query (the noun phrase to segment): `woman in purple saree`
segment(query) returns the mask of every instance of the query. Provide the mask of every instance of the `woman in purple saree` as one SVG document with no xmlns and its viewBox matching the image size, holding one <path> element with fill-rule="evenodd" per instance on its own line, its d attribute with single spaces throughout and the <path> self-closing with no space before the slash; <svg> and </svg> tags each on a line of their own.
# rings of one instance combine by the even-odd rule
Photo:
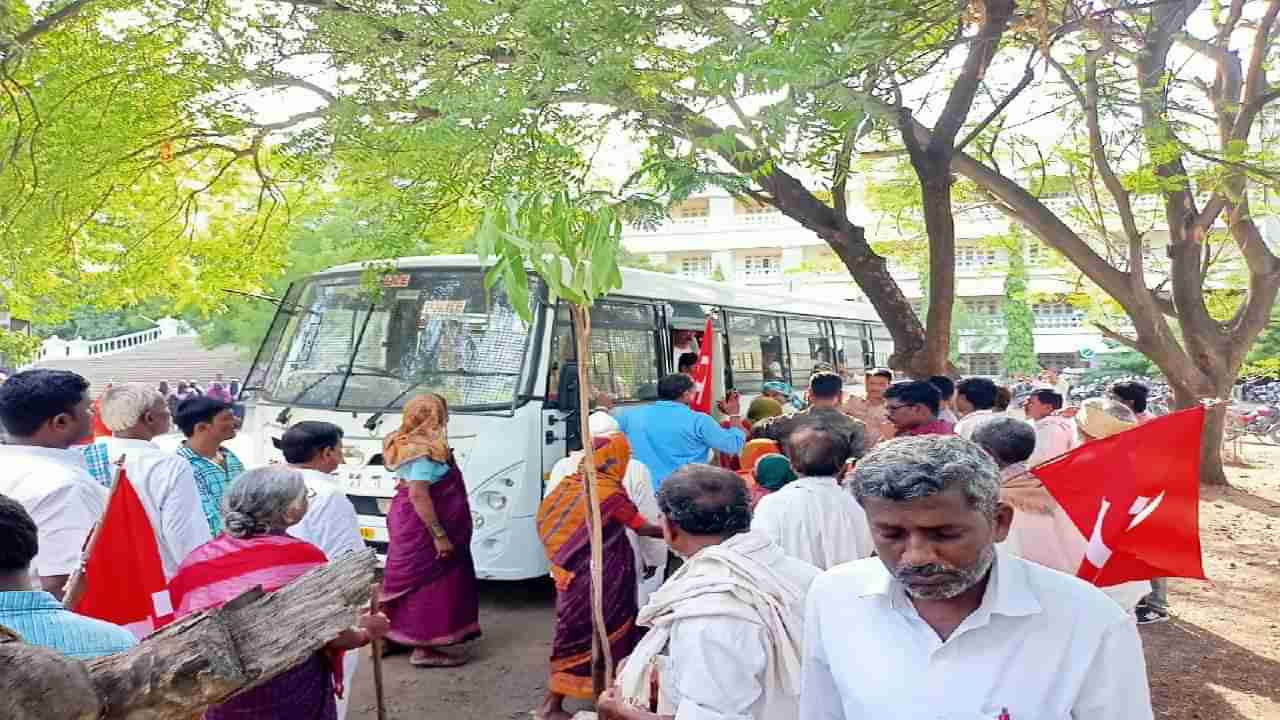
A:
<svg viewBox="0 0 1280 720">
<path fill-rule="evenodd" d="M 387 519 L 389 543 L 383 582 L 383 609 L 392 626 L 387 638 L 398 645 L 414 648 L 409 662 L 418 667 L 451 667 L 466 663 L 466 656 L 440 652 L 440 648 L 461 644 L 480 636 L 478 620 L 479 602 L 473 561 L 470 548 L 473 527 L 466 486 L 447 443 L 448 404 L 441 396 L 430 394 L 417 397 L 404 408 L 401 428 L 384 439 L 384 464 L 401 479 Z"/>
</svg>

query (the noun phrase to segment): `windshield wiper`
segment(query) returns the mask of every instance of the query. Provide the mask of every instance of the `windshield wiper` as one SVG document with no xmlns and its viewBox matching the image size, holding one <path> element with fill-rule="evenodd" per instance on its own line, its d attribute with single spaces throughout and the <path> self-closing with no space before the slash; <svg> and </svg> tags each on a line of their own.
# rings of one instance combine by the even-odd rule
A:
<svg viewBox="0 0 1280 720">
<path fill-rule="evenodd" d="M 288 423 L 292 410 L 292 406 L 300 401 L 313 389 L 327 379 L 340 373 L 343 374 L 347 373 L 350 369 L 339 366 L 333 371 L 324 372 L 314 381 L 307 385 L 285 404 L 285 406 L 277 416 L 276 421 L 279 425 L 284 425 Z"/>
</svg>

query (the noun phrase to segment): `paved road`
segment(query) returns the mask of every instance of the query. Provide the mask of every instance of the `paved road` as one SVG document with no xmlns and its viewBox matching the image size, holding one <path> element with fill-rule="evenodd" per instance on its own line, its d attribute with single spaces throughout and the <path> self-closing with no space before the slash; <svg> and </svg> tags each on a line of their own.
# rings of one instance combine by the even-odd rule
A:
<svg viewBox="0 0 1280 720">
<path fill-rule="evenodd" d="M 480 588 L 482 638 L 473 646 L 473 662 L 458 669 L 420 669 L 409 666 L 406 654 L 385 659 L 384 668 L 389 720 L 500 720 L 529 718 L 531 710 L 541 701 L 545 690 L 554 619 L 554 589 L 548 579 L 523 582 L 482 582 Z M 375 720 L 372 666 L 367 654 L 360 659 L 348 720 Z"/>
</svg>

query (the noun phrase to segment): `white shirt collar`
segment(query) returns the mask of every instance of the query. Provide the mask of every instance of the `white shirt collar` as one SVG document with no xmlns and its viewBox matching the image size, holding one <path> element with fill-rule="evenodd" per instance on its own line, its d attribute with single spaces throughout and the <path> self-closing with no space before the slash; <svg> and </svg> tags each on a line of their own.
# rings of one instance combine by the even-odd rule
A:
<svg viewBox="0 0 1280 720">
<path fill-rule="evenodd" d="M 126 448 L 145 449 L 159 449 L 158 445 L 152 441 L 114 436 L 110 436 L 102 439 L 101 441 L 110 445 Z"/>
<path fill-rule="evenodd" d="M 22 456 L 43 458 L 61 464 L 74 466 L 83 469 L 87 469 L 84 453 L 77 449 L 64 449 L 22 445 L 0 445 L 0 455 Z"/>
<path fill-rule="evenodd" d="M 1042 612 L 1042 607 L 1031 588 L 1024 568 L 1017 563 L 1009 560 L 1010 556 L 998 546 L 982 602 L 962 625 L 970 627 L 985 625 L 993 614 L 1013 617 L 1033 615 Z M 875 583 L 870 585 L 861 593 L 860 597 L 882 596 L 891 608 L 914 613 L 914 607 L 901 583 L 894 579 L 881 562 L 882 570 Z"/>
</svg>

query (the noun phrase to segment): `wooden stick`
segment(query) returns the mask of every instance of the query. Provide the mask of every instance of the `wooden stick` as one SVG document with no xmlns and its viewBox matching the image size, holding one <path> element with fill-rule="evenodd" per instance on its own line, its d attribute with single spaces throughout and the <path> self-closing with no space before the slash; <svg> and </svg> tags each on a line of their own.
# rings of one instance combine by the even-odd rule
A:
<svg viewBox="0 0 1280 720">
<path fill-rule="evenodd" d="M 374 639 L 371 644 L 371 652 L 372 656 L 376 701 L 377 720 L 387 720 L 383 678 L 382 656 L 383 642 L 379 639 Z M 375 583 L 372 587 L 370 598 L 370 614 L 377 614 L 380 609 L 380 584 Z"/>
</svg>

